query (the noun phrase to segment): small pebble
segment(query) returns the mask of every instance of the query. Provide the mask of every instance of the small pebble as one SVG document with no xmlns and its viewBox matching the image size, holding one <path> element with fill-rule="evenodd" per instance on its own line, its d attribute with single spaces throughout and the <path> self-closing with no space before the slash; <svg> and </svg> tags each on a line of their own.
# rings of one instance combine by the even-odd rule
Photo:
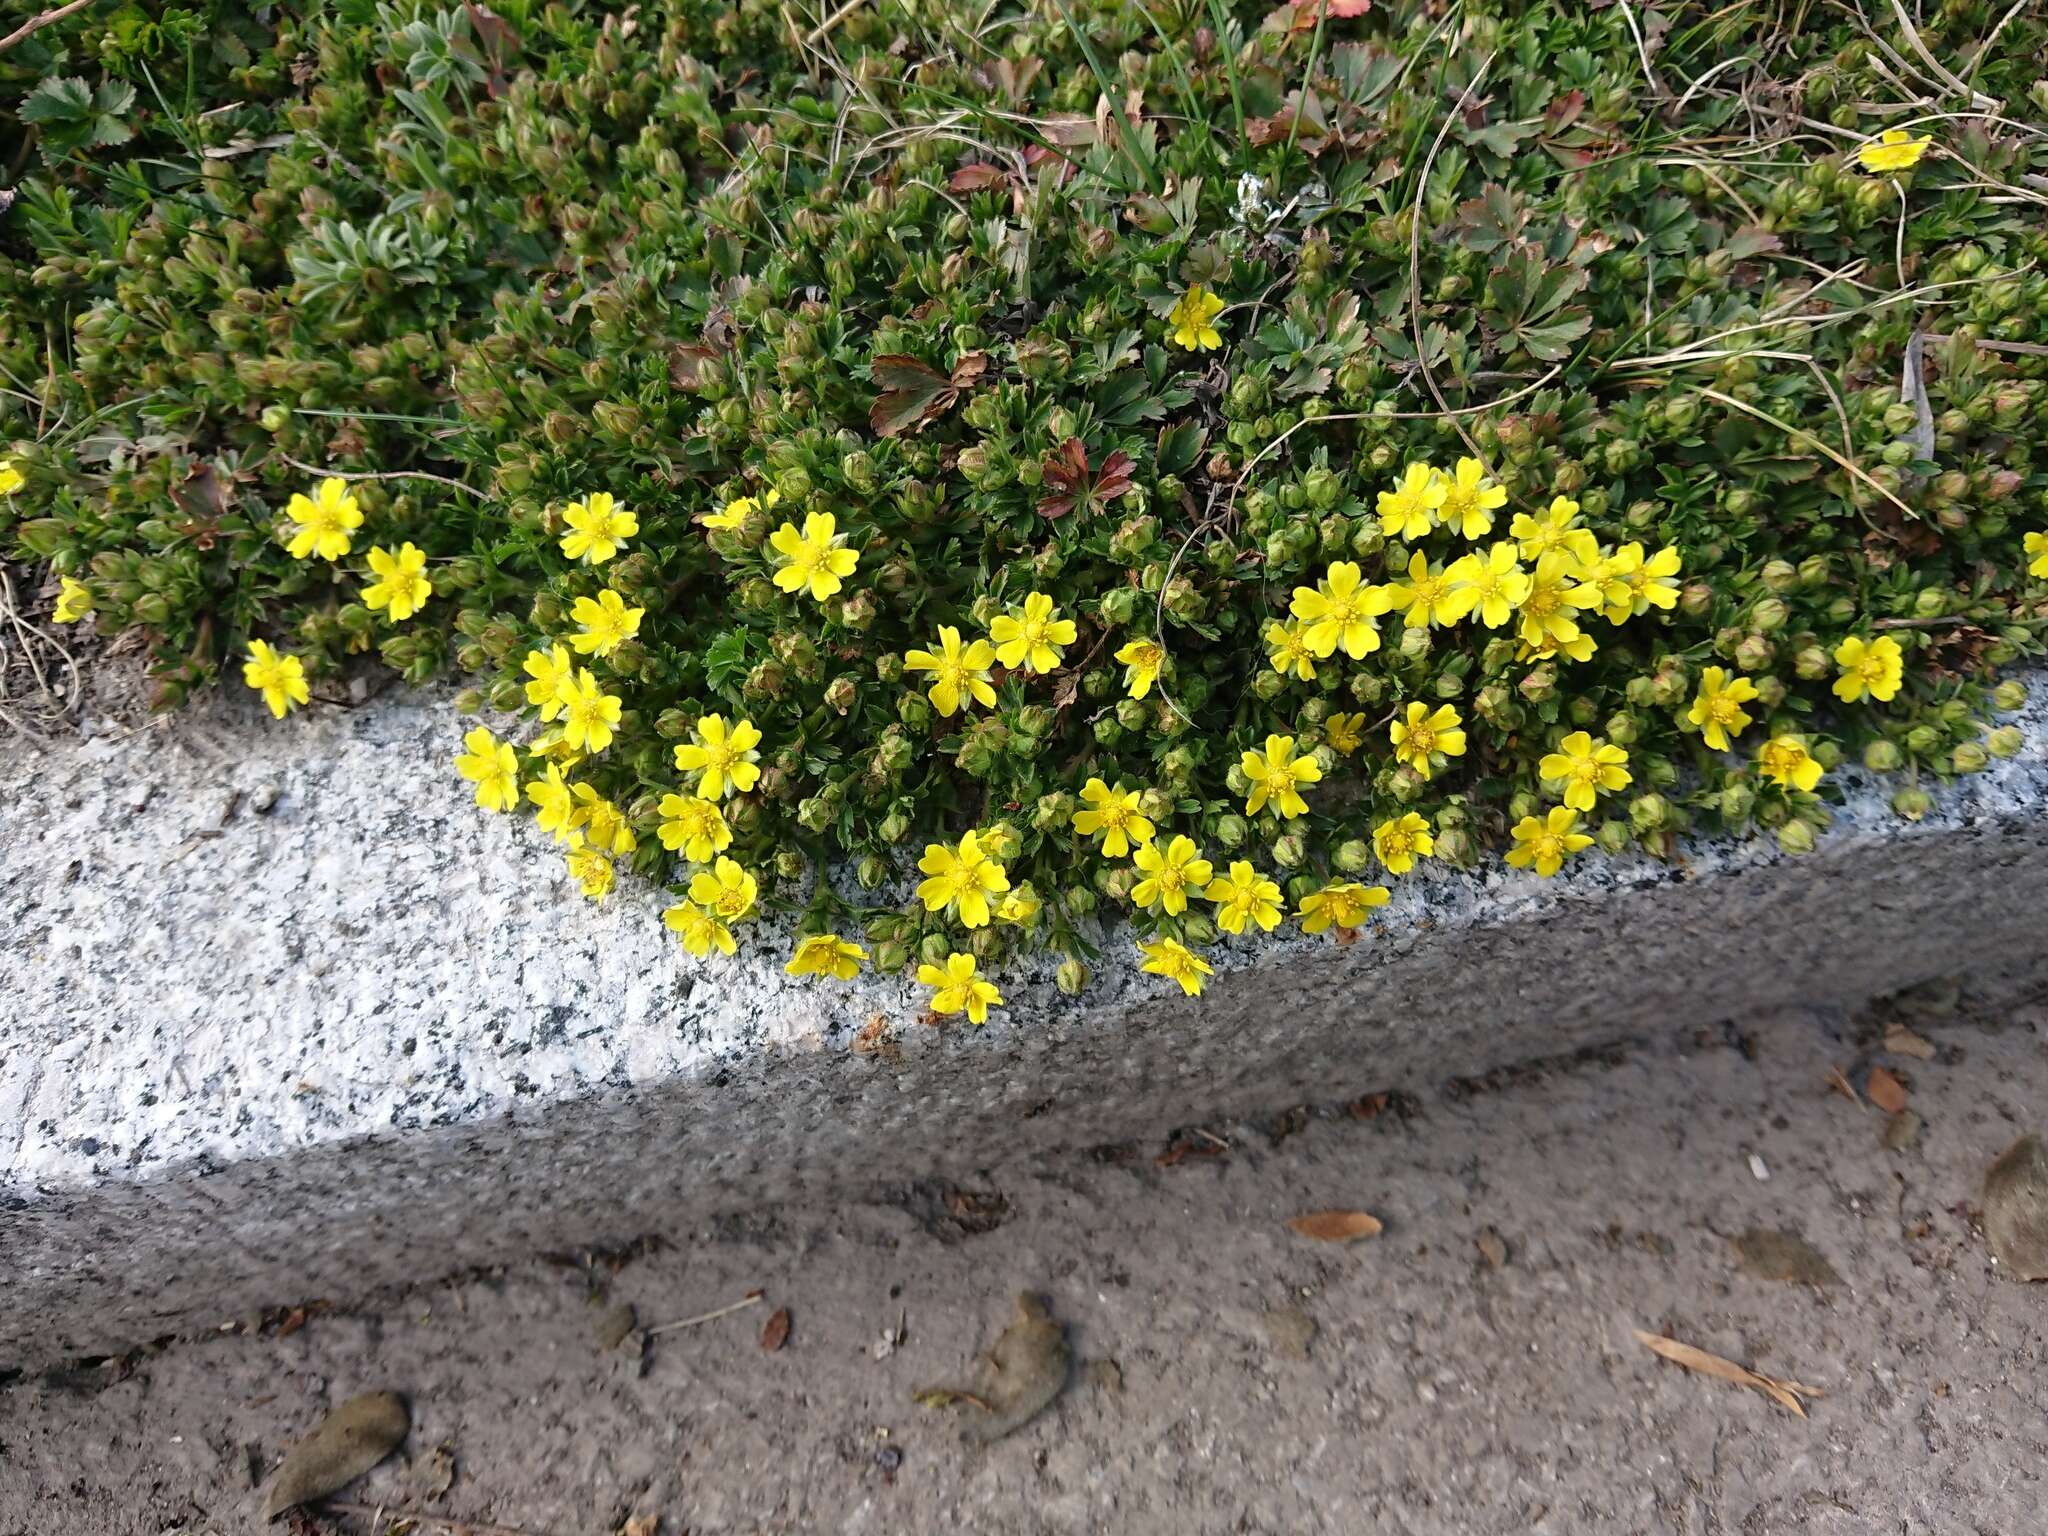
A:
<svg viewBox="0 0 2048 1536">
<path fill-rule="evenodd" d="M 1759 1155 L 1752 1153 L 1748 1156 L 1749 1168 L 1754 1178 L 1760 1182 L 1767 1182 L 1770 1177 L 1769 1169 Z"/>
<path fill-rule="evenodd" d="M 878 1468 L 886 1473 L 893 1473 L 899 1469 L 903 1459 L 901 1449 L 892 1445 L 879 1448 L 875 1454 L 875 1462 Z"/>
<path fill-rule="evenodd" d="M 281 794 L 280 787 L 274 783 L 266 783 L 253 790 L 249 797 L 249 805 L 252 812 L 258 815 L 268 814 L 275 806 Z"/>
</svg>

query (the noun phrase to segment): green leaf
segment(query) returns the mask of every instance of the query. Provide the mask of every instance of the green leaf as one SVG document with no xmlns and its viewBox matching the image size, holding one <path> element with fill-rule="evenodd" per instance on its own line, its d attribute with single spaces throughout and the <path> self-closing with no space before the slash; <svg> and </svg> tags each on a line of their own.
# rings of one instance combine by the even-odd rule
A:
<svg viewBox="0 0 2048 1536">
<path fill-rule="evenodd" d="M 42 81 L 23 99 L 18 115 L 22 121 L 36 124 L 83 121 L 90 118 L 93 108 L 92 92 L 84 80 L 77 77 L 60 77 Z"/>
<path fill-rule="evenodd" d="M 1155 451 L 1155 460 L 1159 473 L 1178 475 L 1184 473 L 1197 462 L 1208 437 L 1208 429 L 1196 420 L 1161 428 Z"/>
<path fill-rule="evenodd" d="M 736 629 L 721 633 L 706 648 L 703 659 L 707 680 L 713 689 L 722 690 L 744 678 L 747 671 L 745 631 Z"/>
</svg>

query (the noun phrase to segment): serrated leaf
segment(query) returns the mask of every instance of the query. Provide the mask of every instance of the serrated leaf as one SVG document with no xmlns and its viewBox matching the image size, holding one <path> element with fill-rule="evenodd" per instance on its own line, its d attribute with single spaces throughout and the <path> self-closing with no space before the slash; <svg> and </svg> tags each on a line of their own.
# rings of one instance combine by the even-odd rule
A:
<svg viewBox="0 0 2048 1536">
<path fill-rule="evenodd" d="M 712 688 L 721 690 L 743 678 L 747 670 L 746 655 L 746 633 L 742 630 L 731 630 L 718 635 L 705 650 L 703 659 L 707 680 Z"/>
<path fill-rule="evenodd" d="M 1196 463 L 1207 440 L 1209 430 L 1199 422 L 1189 421 L 1161 428 L 1155 450 L 1155 462 L 1159 473 L 1175 475 L 1183 474 Z"/>
<path fill-rule="evenodd" d="M 92 93 L 86 82 L 79 77 L 58 77 L 42 80 L 23 100 L 17 114 L 22 121 L 35 124 L 79 121 L 90 117 L 93 106 Z"/>
</svg>

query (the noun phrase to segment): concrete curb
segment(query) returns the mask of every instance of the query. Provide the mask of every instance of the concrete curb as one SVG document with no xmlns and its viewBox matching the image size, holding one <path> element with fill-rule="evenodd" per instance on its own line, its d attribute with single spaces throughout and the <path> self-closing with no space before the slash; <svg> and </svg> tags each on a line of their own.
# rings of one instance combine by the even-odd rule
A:
<svg viewBox="0 0 2048 1536">
<path fill-rule="evenodd" d="M 876 1015 L 909 1024 L 922 993 L 902 977 L 818 989 L 780 973 L 788 935 L 767 925 L 734 962 L 692 962 L 658 924 L 659 893 L 628 887 L 597 909 L 573 895 L 553 848 L 523 820 L 479 814 L 446 766 L 462 729 L 445 699 L 397 698 L 271 727 L 230 699 L 136 734 L 24 755 L 0 770 L 0 998 L 0 1364 L 100 1351 L 315 1295 L 339 1299 L 528 1254 L 617 1241 L 808 1188 L 850 1188 L 1425 1079 L 1797 1004 L 1842 1008 L 1933 977 L 1965 975 L 1984 996 L 2017 995 L 2048 979 L 2040 913 L 2048 908 L 2048 719 L 2035 691 L 2022 755 L 1952 788 L 1922 824 L 1903 825 L 1852 772 L 1836 826 L 1813 855 L 1788 860 L 1766 841 L 1697 844 L 1678 865 L 1602 860 L 1550 883 L 1502 869 L 1403 880 L 1369 938 L 1345 947 L 1314 939 L 1226 952 L 1207 996 L 1193 1004 L 1115 951 L 1084 999 L 1062 998 L 1042 962 L 1000 976 L 1010 1006 L 986 1030 L 901 1028 L 888 1050 L 856 1055 L 849 1042 Z"/>
</svg>

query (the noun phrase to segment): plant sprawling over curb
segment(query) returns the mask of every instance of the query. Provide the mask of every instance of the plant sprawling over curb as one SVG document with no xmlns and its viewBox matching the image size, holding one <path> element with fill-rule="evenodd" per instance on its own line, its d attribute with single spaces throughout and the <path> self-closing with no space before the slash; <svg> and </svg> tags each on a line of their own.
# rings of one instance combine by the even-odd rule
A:
<svg viewBox="0 0 2048 1536">
<path fill-rule="evenodd" d="M 1900 773 L 1894 806 L 1921 815 L 1931 781 L 2015 749 L 2018 684 L 1994 680 L 2048 625 L 2048 218 L 2048 19 L 1975 0 L 1940 0 L 1907 38 L 1903 12 L 1808 10 L 1785 32 L 1754 7 L 1296 4 L 878 1 L 812 15 L 764 0 L 640 5 L 334 1 L 300 15 L 223 0 L 102 0 L 0 53 L 23 154 L 0 237 L 1 540 L 62 578 L 56 617 L 146 635 L 166 703 L 227 674 L 283 712 L 324 696 L 362 653 L 414 679 L 468 673 L 464 707 L 519 717 L 469 731 L 457 761 L 485 808 L 533 810 L 594 898 L 625 869 L 676 888 L 667 921 L 693 951 L 731 950 L 739 923 L 771 903 L 804 911 L 798 974 L 920 965 L 939 1011 L 986 1017 L 991 963 L 1020 940 L 1050 944 L 1078 989 L 1098 915 L 1129 913 L 1151 970 L 1198 991 L 1217 932 L 1356 930 L 1396 878 L 1432 860 L 1467 869 L 1490 847 L 1541 876 L 1594 847 L 1668 855 L 1684 831 L 1766 829 L 1790 852 L 1810 847 L 1844 754 Z M 877 893 L 916 861 L 920 894 L 897 907 L 819 877 L 840 862 Z"/>
</svg>

